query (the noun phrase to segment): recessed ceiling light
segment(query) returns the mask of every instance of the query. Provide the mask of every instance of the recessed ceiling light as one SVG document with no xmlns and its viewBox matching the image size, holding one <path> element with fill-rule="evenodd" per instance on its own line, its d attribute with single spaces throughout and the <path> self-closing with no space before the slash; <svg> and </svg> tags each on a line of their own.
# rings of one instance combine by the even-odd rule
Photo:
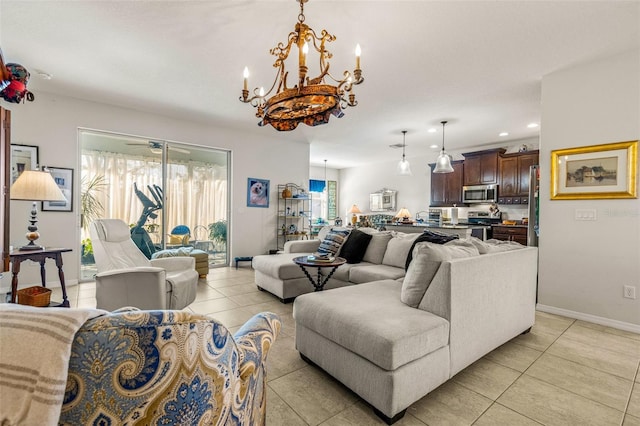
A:
<svg viewBox="0 0 640 426">
<path fill-rule="evenodd" d="M 509 133 L 507 132 L 502 132 L 498 135 L 501 137 L 504 137 L 509 135 Z"/>
<path fill-rule="evenodd" d="M 432 144 L 430 147 L 430 148 L 435 149 L 439 148 L 439 145 L 435 144 Z"/>
<path fill-rule="evenodd" d="M 539 126 L 539 124 L 537 123 L 531 123 L 526 126 L 529 128 L 535 128 Z"/>
<path fill-rule="evenodd" d="M 433 128 L 431 128 L 427 131 L 430 133 L 433 133 L 437 132 L 437 129 Z"/>
</svg>

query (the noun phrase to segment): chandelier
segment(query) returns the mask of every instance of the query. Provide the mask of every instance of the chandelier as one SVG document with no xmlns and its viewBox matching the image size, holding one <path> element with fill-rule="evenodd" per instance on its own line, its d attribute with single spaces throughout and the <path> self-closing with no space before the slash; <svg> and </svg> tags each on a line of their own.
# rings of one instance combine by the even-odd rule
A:
<svg viewBox="0 0 640 426">
<path fill-rule="evenodd" d="M 300 122 L 313 126 L 328 123 L 331 114 L 339 118 L 345 114 L 341 110 L 358 105 L 352 87 L 364 81 L 360 67 L 360 46 L 356 45 L 356 66 L 354 72 L 344 71 L 341 79 L 336 79 L 329 71 L 329 60 L 333 56 L 325 47 L 326 43 L 335 41 L 336 37 L 323 29 L 319 37 L 308 25 L 304 24 L 304 4 L 309 0 L 297 0 L 300 5 L 300 11 L 294 31 L 289 34 L 287 43 L 280 43 L 269 52 L 277 58 L 273 65 L 278 70 L 272 86 L 265 94 L 263 87 L 254 89 L 251 98 L 249 94 L 248 85 L 249 70 L 244 68 L 244 83 L 240 102 L 249 103 L 257 109 L 256 116 L 261 119 L 258 126 L 272 125 L 277 131 L 289 131 L 295 129 Z M 290 88 L 287 83 L 288 73 L 285 69 L 285 63 L 294 44 L 298 46 L 298 69 L 297 84 Z M 312 79 L 308 77 L 307 57 L 311 46 L 318 53 L 320 74 Z M 336 84 L 328 84 L 324 79 L 330 79 Z"/>
</svg>

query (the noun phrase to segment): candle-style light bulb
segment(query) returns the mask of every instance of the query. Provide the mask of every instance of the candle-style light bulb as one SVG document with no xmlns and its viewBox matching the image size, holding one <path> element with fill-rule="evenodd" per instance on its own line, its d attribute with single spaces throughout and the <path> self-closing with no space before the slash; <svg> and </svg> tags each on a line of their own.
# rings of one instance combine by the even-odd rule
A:
<svg viewBox="0 0 640 426">
<path fill-rule="evenodd" d="M 303 46 L 302 52 L 305 58 L 306 58 L 307 54 L 308 56 L 309 51 L 309 47 L 307 42 L 305 42 Z"/>
<path fill-rule="evenodd" d="M 244 90 L 248 90 L 248 82 L 249 72 L 248 67 L 245 66 L 243 73 L 244 83 L 244 87 L 243 85 Z"/>
<path fill-rule="evenodd" d="M 259 94 L 260 97 L 264 97 L 265 93 L 264 91 L 264 87 L 260 87 Z"/>
<path fill-rule="evenodd" d="M 360 69 L 360 62 L 361 52 L 361 48 L 359 44 L 357 44 L 355 49 L 356 61 L 356 69 Z"/>
</svg>

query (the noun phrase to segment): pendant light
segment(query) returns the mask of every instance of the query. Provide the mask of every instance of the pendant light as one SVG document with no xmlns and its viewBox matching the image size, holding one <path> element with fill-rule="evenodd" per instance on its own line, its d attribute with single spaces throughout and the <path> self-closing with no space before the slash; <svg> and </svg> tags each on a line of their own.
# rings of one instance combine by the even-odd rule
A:
<svg viewBox="0 0 640 426">
<path fill-rule="evenodd" d="M 400 162 L 398 163 L 397 167 L 397 171 L 398 175 L 407 176 L 411 176 L 412 174 L 410 167 L 410 163 L 405 159 L 405 139 L 407 131 L 403 129 L 402 134 L 403 132 L 403 146 L 402 144 L 403 151 L 402 158 Z"/>
<path fill-rule="evenodd" d="M 445 125 L 448 121 L 442 121 L 441 123 L 443 127 L 443 138 L 442 149 L 440 154 L 437 159 L 435 169 L 432 171 L 435 173 L 450 173 L 454 171 L 454 170 L 451 164 L 451 157 L 446 153 L 444 145 L 444 131 Z"/>
</svg>

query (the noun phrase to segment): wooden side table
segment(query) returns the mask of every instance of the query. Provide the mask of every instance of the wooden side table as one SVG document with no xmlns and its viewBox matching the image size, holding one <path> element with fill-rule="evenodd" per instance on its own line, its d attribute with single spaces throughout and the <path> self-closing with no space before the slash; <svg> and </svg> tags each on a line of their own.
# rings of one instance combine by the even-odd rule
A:
<svg viewBox="0 0 640 426">
<path fill-rule="evenodd" d="M 308 260 L 307 256 L 301 256 L 293 259 L 296 264 L 300 266 L 306 276 L 314 287 L 314 291 L 322 291 L 325 285 L 331 277 L 339 265 L 346 263 L 346 259 L 340 257 L 336 257 L 333 262 L 316 262 Z M 308 267 L 317 267 L 317 272 L 315 280 L 306 269 Z M 321 268 L 332 268 L 327 276 L 323 277 L 321 273 Z"/>
<path fill-rule="evenodd" d="M 20 271 L 20 265 L 22 261 L 29 260 L 40 263 L 41 285 L 46 288 L 46 282 L 45 261 L 49 258 L 55 260 L 57 268 L 63 296 L 63 302 L 57 306 L 70 307 L 67 296 L 63 270 L 62 267 L 63 263 L 62 258 L 62 253 L 72 251 L 72 249 L 64 248 L 50 248 L 46 247 L 41 250 L 15 250 L 9 253 L 10 259 L 12 267 L 11 303 L 16 303 L 18 284 L 18 275 Z"/>
</svg>

